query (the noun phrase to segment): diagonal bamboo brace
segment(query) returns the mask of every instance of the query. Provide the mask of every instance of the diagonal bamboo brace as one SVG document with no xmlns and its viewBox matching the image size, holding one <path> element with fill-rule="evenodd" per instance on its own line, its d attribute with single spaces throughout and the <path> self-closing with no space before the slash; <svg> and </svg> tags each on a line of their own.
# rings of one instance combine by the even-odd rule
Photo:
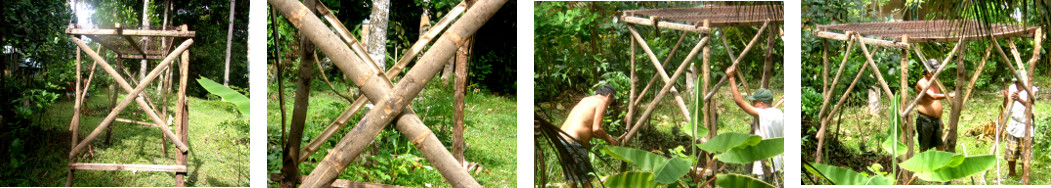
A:
<svg viewBox="0 0 1051 188">
<path fill-rule="evenodd" d="M 671 80 L 678 79 L 687 66 L 697 53 L 701 51 L 703 47 L 708 45 L 711 36 L 704 36 L 695 46 L 680 65 L 676 71 L 671 78 Z M 657 93 L 654 99 L 650 103 L 640 117 L 639 120 L 643 120 L 648 119 L 649 115 L 654 111 L 656 106 L 665 95 L 673 88 L 674 82 L 669 82 L 664 85 Z M 629 130 L 624 136 L 625 138 L 620 142 L 625 143 L 629 143 L 628 141 L 639 131 L 645 121 L 636 121 L 631 130 Z"/>
<path fill-rule="evenodd" d="M 639 44 L 639 45 L 647 55 L 655 67 L 657 71 L 657 73 L 666 84 L 670 84 L 674 85 L 676 81 L 669 78 L 668 74 L 664 69 L 662 64 L 658 60 L 653 51 L 649 47 L 643 38 L 639 34 L 634 27 L 629 25 L 628 28 L 634 38 Z M 675 100 L 677 105 L 687 121 L 690 121 L 691 116 L 690 115 L 689 110 L 686 106 L 684 101 L 676 87 L 672 86 L 671 88 L 671 92 Z"/>
<path fill-rule="evenodd" d="M 70 152 L 71 157 L 76 155 L 83 149 L 115 120 L 117 115 L 134 99 L 138 105 L 156 124 L 161 125 L 165 124 L 154 112 L 139 95 L 151 81 L 158 77 L 159 73 L 167 67 L 166 65 L 171 63 L 175 58 L 189 47 L 193 43 L 193 39 L 188 39 L 170 54 L 155 68 L 150 73 L 136 88 L 130 90 L 127 96 L 115 107 L 92 133 L 87 136 L 75 147 Z M 108 73 L 113 76 L 117 83 L 127 90 L 131 88 L 123 78 L 105 61 L 95 52 L 91 50 L 83 41 L 73 37 L 74 42 L 98 63 L 102 64 L 102 68 Z M 188 151 L 188 147 L 166 126 L 160 126 L 163 133 L 173 141 L 178 149 L 182 152 Z"/>
<path fill-rule="evenodd" d="M 415 114 L 404 109 L 411 100 L 455 52 L 455 47 L 480 28 L 506 1 L 500 0 L 490 0 L 477 4 L 445 33 L 432 47 L 432 51 L 426 53 L 417 66 L 394 87 L 382 72 L 370 71 L 360 58 L 354 58 L 353 53 L 336 35 L 326 28 L 316 16 L 310 15 L 302 4 L 291 0 L 271 0 L 267 2 L 280 11 L 310 40 L 333 59 L 336 65 L 348 75 L 354 83 L 362 88 L 363 93 L 378 105 L 350 131 L 335 148 L 307 178 L 303 187 L 323 187 L 331 183 L 342 170 L 361 153 L 366 145 L 376 136 L 383 126 L 389 123 L 400 113 L 397 128 L 414 142 L 424 155 L 454 187 L 481 187 L 462 168 Z"/>
</svg>

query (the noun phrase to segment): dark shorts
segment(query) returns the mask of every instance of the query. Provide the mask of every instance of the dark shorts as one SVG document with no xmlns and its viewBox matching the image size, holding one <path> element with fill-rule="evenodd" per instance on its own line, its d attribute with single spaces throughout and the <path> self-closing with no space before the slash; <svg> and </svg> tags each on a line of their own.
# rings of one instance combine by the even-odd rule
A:
<svg viewBox="0 0 1051 188">
<path fill-rule="evenodd" d="M 567 166 L 563 166 L 563 176 L 569 184 L 573 184 L 586 183 L 591 180 L 592 177 L 589 175 L 594 171 L 589 160 L 588 148 L 578 143 L 571 141 L 567 141 L 566 146 L 571 155 L 572 161 L 570 161 L 571 165 Z M 573 170 L 580 173 L 571 173 L 570 170 Z M 577 177 L 571 177 L 571 174 L 577 174 Z"/>
<path fill-rule="evenodd" d="M 931 117 L 921 114 L 919 114 L 916 119 L 915 126 L 916 126 L 917 136 L 921 151 L 941 146 L 943 144 L 941 139 L 942 135 L 942 123 L 939 118 L 935 118 Z"/>
</svg>

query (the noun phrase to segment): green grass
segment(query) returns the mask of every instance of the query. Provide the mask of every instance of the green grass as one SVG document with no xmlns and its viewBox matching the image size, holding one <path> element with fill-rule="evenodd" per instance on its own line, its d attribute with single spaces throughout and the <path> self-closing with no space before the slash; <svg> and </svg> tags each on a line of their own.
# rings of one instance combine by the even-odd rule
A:
<svg viewBox="0 0 1051 188">
<path fill-rule="evenodd" d="M 965 153 L 969 156 L 992 154 L 993 138 L 989 137 L 967 136 L 967 131 L 973 128 L 978 127 L 989 122 L 995 122 L 995 119 L 1001 111 L 1000 107 L 1002 95 L 997 91 L 979 91 L 975 90 L 969 101 L 965 102 L 964 108 L 961 114 L 958 129 L 958 136 L 956 148 L 956 153 Z M 869 115 L 866 106 L 845 106 L 843 110 L 840 141 L 848 148 L 856 152 L 861 152 L 861 144 L 864 143 L 866 150 L 872 152 L 879 152 L 883 155 L 888 155 L 877 147 L 878 140 L 887 136 L 886 132 L 890 126 L 890 121 L 882 116 Z M 1051 104 L 1041 101 L 1037 101 L 1034 113 L 1037 124 L 1037 132 L 1034 139 L 1034 159 L 1031 165 L 1031 184 L 1038 185 L 1051 183 L 1051 159 L 1047 154 L 1051 148 L 1039 147 L 1040 143 L 1049 142 L 1046 135 L 1041 135 L 1046 127 L 1041 120 L 1050 117 Z M 1000 150 L 998 160 L 1000 160 L 1001 176 L 1006 179 L 1001 184 L 1008 185 L 1021 185 L 1021 177 L 1007 177 L 1008 169 L 1006 161 L 1003 157 L 1006 143 L 1002 140 L 998 146 Z M 949 124 L 950 109 L 947 101 L 943 101 L 944 109 L 942 121 L 945 126 Z M 986 173 L 985 181 L 992 185 L 996 179 L 996 166 Z M 969 178 L 963 178 L 951 182 L 950 184 L 977 184 Z M 885 108 L 889 107 L 888 101 L 882 101 L 881 106 Z M 942 184 L 935 182 L 927 182 L 916 180 L 922 184 Z M 830 125 L 830 131 L 835 132 L 835 124 L 833 121 Z M 1021 162 L 1016 167 L 1017 173 L 1021 174 Z M 1042 89 L 1038 96 L 1046 96 L 1047 92 Z M 913 144 L 918 147 L 918 142 Z"/>
<path fill-rule="evenodd" d="M 249 144 L 247 119 L 240 119 L 232 105 L 215 100 L 208 100 L 189 97 L 190 119 L 190 148 L 188 164 L 187 186 L 249 186 Z M 162 132 L 157 128 L 149 127 L 133 124 L 114 122 L 110 143 L 105 144 L 105 133 L 100 134 L 91 144 L 93 157 L 83 157 L 77 162 L 90 163 L 157 164 L 175 165 L 176 149 L 168 139 L 167 155 L 162 151 L 161 140 Z M 50 107 L 43 126 L 44 135 L 21 138 L 28 143 L 39 144 L 31 147 L 41 147 L 28 154 L 38 159 L 23 175 L 38 178 L 32 186 L 64 186 L 68 172 L 69 135 L 67 130 L 72 116 L 73 101 L 61 101 Z M 174 173 L 156 172 L 110 171 L 76 171 L 73 186 L 147 186 L 166 187 L 175 185 Z M 84 109 L 89 114 L 81 116 L 80 139 L 88 135 L 109 112 L 109 89 L 94 89 L 91 97 L 87 99 Z M 136 105 L 132 103 L 118 117 L 143 121 L 148 121 Z M 171 98 L 168 109 L 173 109 L 175 99 Z M 155 99 L 155 104 L 159 109 L 161 100 Z M 118 101 L 123 100 L 124 95 L 120 95 Z"/>
<path fill-rule="evenodd" d="M 481 185 L 488 187 L 506 187 L 513 186 L 516 178 L 515 140 L 516 120 L 516 106 L 514 96 L 497 96 L 469 89 L 465 99 L 465 140 L 470 146 L 464 154 L 467 161 L 478 163 L 489 172 L 470 173 Z M 357 181 L 420 187 L 429 185 L 444 187 L 448 186 L 437 170 L 432 167 L 418 150 L 402 135 L 391 126 L 386 126 L 359 159 L 352 162 L 338 178 Z M 421 119 L 449 149 L 452 141 L 453 97 L 452 84 L 436 79 L 429 82 L 423 91 L 416 97 L 411 105 Z M 311 87 L 310 103 L 302 141 L 304 146 L 322 132 L 350 103 L 332 92 L 323 81 L 315 79 Z M 268 152 L 267 169 L 269 173 L 280 173 L 281 161 L 281 127 L 276 82 L 268 87 L 268 123 L 267 128 L 268 138 Z M 300 175 L 307 175 L 357 122 L 366 112 L 358 112 L 338 133 L 323 144 L 321 148 L 299 166 Z M 293 108 L 295 88 L 293 82 L 285 82 L 285 94 L 287 117 L 290 121 Z M 333 82 L 338 91 L 346 92 L 346 83 Z M 278 182 L 268 181 L 269 186 L 275 187 Z"/>
</svg>

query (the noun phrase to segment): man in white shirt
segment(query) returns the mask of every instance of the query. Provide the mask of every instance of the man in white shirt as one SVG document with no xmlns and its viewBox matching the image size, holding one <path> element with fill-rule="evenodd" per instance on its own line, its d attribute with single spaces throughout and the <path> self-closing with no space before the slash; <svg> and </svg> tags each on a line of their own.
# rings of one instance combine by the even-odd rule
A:
<svg viewBox="0 0 1051 188">
<path fill-rule="evenodd" d="M 757 89 L 752 95 L 748 97 L 751 103 L 746 102 L 742 97 L 737 87 L 737 84 L 733 76 L 729 76 L 730 87 L 735 103 L 743 110 L 750 115 L 759 119 L 759 128 L 755 133 L 765 139 L 783 137 L 783 112 L 772 106 L 773 95 L 771 91 L 764 88 Z M 780 171 L 782 167 L 782 159 L 783 155 L 778 155 L 772 159 L 773 171 Z M 767 173 L 760 162 L 753 165 L 753 173 L 761 176 Z M 726 70 L 726 75 L 735 75 L 735 67 L 731 67 Z"/>
<path fill-rule="evenodd" d="M 1015 83 L 1002 92 L 1005 100 L 1011 102 L 1010 115 L 1006 129 L 1007 135 L 1004 136 L 1007 141 L 1007 148 L 1005 151 L 1005 157 L 1008 162 L 1009 170 L 1009 176 L 1016 176 L 1015 170 L 1016 162 L 1022 155 L 1023 139 L 1025 135 L 1026 121 L 1033 122 L 1030 120 L 1025 120 L 1025 114 L 1026 108 L 1025 104 L 1031 99 L 1025 91 L 1020 87 L 1024 87 L 1025 83 L 1027 79 L 1025 71 L 1018 71 L 1018 74 L 1022 75 L 1022 80 L 1016 77 L 1011 80 Z M 1029 136 L 1032 136 L 1035 129 L 1031 126 Z M 1035 93 L 1039 90 L 1035 87 L 1030 90 Z M 1031 98 L 1035 100 L 1036 96 Z"/>
</svg>

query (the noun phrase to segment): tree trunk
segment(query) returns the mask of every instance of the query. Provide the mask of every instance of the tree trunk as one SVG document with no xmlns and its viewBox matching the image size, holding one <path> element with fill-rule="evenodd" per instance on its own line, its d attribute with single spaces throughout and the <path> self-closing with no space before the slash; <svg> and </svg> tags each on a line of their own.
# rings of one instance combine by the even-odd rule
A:
<svg viewBox="0 0 1051 188">
<path fill-rule="evenodd" d="M 297 159 L 298 158 L 303 134 L 303 130 L 306 119 L 309 102 L 310 81 L 312 78 L 314 59 L 312 58 L 315 50 L 313 45 L 304 32 L 300 31 L 300 52 L 299 77 L 296 83 L 296 90 L 293 111 L 288 138 L 284 147 L 283 163 L 282 174 L 285 176 L 280 185 L 281 188 L 291 188 L 295 187 L 296 178 L 299 174 Z M 304 0 L 305 7 L 315 7 L 316 0 Z M 306 9 L 311 12 L 310 16 L 313 16 L 312 9 Z"/>
<path fill-rule="evenodd" d="M 387 34 L 389 6 L 390 4 L 389 0 L 374 0 L 372 6 L 372 11 L 369 20 L 370 25 L 368 35 L 365 37 L 367 42 L 366 44 L 369 55 L 381 70 L 386 70 L 385 61 Z"/>
<path fill-rule="evenodd" d="M 230 7 L 229 19 L 228 30 L 227 45 L 225 62 L 224 81 L 223 85 L 229 87 L 230 62 L 231 56 L 231 51 L 232 37 L 234 20 L 235 8 L 235 0 L 231 0 Z"/>
<path fill-rule="evenodd" d="M 143 0 L 144 2 L 143 7 L 142 24 L 140 28 L 144 30 L 148 30 L 150 25 L 149 18 L 149 0 Z M 140 62 L 139 80 L 144 80 L 146 76 L 148 63 L 144 57 Z M 143 37 L 141 41 L 141 46 L 143 51 L 147 51 L 148 41 L 149 41 L 148 37 Z"/>
</svg>

